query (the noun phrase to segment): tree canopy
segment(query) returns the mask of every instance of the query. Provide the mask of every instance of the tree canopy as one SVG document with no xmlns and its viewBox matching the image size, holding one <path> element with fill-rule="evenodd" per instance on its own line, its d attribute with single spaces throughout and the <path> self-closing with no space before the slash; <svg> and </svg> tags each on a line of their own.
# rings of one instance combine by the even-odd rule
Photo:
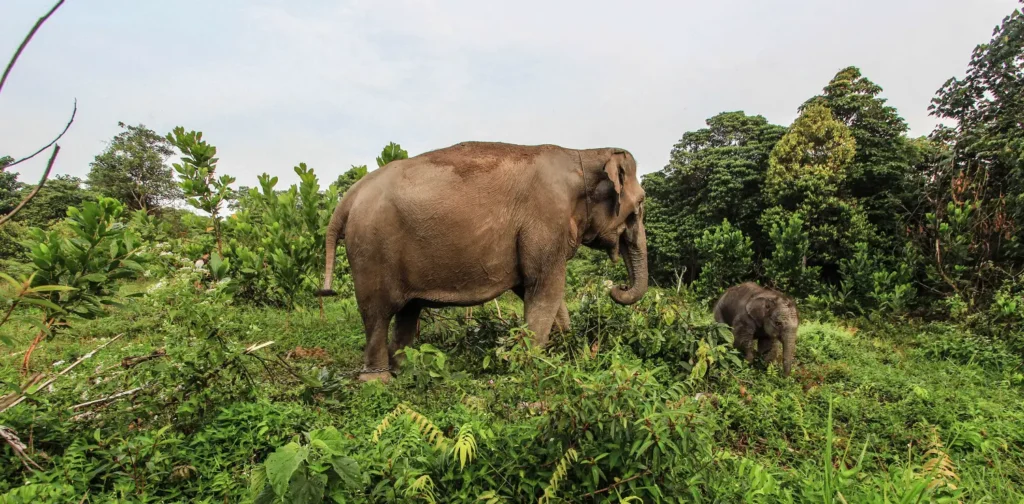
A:
<svg viewBox="0 0 1024 504">
<path fill-rule="evenodd" d="M 141 124 L 132 126 L 119 121 L 118 126 L 124 130 L 115 136 L 106 149 L 91 162 L 87 181 L 92 190 L 120 200 L 130 209 L 152 211 L 182 197 L 181 189 L 176 182 L 173 170 L 165 161 L 175 153 L 168 139 Z"/>
</svg>

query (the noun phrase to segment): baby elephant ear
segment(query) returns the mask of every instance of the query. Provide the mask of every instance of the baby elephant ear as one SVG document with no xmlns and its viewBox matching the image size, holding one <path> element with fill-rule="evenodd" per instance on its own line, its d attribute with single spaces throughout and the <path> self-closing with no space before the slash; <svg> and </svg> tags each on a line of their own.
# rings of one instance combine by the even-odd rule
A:
<svg viewBox="0 0 1024 504">
<path fill-rule="evenodd" d="M 775 307 L 775 300 L 770 298 L 762 297 L 752 299 L 752 300 L 747 303 L 746 308 L 747 313 L 752 317 L 759 320 L 763 320 L 767 318 L 769 314 Z"/>
</svg>

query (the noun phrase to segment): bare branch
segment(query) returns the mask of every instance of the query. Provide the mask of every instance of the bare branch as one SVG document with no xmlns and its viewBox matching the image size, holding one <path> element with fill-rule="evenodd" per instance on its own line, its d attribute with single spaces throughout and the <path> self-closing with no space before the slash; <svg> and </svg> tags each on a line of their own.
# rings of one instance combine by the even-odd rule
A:
<svg viewBox="0 0 1024 504">
<path fill-rule="evenodd" d="M 51 10 L 38 20 L 31 30 L 26 36 L 10 60 L 0 80 L 0 91 L 3 87 L 15 63 L 29 42 L 38 30 L 43 24 L 64 2 L 64 0 L 59 0 L 51 9 Z"/>
<path fill-rule="evenodd" d="M 75 99 L 71 116 L 63 131 L 49 143 L 30 155 L 17 160 L 3 167 L 4 171 L 16 165 L 33 158 L 56 143 L 67 132 L 74 120 L 77 112 L 77 99 Z"/>
<path fill-rule="evenodd" d="M 52 153 L 42 177 L 38 185 L 8 214 L 0 218 L 0 225 L 4 224 L 20 211 L 28 202 L 36 196 L 45 183 L 55 161 L 57 155 L 60 149 L 59 145 L 55 145 Z"/>
<path fill-rule="evenodd" d="M 99 404 L 103 404 L 128 396 L 133 395 L 144 389 L 149 387 L 150 385 L 139 387 L 117 393 L 109 396 L 75 405 L 70 409 L 75 410 Z"/>
<path fill-rule="evenodd" d="M 0 426 L 0 439 L 4 440 L 27 469 L 33 471 L 37 469 L 42 470 L 42 468 L 38 465 L 25 453 L 26 447 L 19 439 L 14 431 L 9 428 L 4 426 Z"/>
<path fill-rule="evenodd" d="M 36 390 L 43 390 L 54 382 L 59 378 L 64 375 L 84 361 L 90 358 L 100 350 L 122 337 L 125 333 L 121 333 L 81 357 L 73 363 L 38 387 Z M 4 412 L 20 403 L 26 399 L 27 395 L 23 392 L 17 400 L 6 406 L 0 409 L 0 413 Z"/>
</svg>

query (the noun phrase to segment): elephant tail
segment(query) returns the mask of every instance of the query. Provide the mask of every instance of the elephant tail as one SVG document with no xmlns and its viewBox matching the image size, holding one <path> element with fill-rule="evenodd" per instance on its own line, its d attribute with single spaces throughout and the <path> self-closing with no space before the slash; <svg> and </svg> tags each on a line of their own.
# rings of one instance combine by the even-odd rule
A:
<svg viewBox="0 0 1024 504">
<path fill-rule="evenodd" d="M 348 191 L 347 197 L 343 197 L 336 206 L 328 225 L 326 235 L 326 256 L 324 284 L 322 289 L 317 291 L 316 295 L 320 297 L 327 296 L 336 296 L 338 293 L 331 288 L 334 274 L 334 268 L 336 260 L 336 251 L 339 240 L 344 240 L 345 236 L 345 229 L 352 203 L 352 189 Z"/>
</svg>

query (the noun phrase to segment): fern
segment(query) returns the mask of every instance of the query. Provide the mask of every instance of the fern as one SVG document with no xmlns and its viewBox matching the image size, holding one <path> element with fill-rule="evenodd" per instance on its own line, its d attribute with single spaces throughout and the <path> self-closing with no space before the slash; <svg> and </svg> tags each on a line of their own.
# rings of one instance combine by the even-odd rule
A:
<svg viewBox="0 0 1024 504">
<path fill-rule="evenodd" d="M 399 404 L 396 408 L 387 414 L 381 421 L 374 431 L 372 438 L 373 442 L 375 443 L 379 442 L 379 438 L 382 433 L 389 428 L 392 422 L 406 412 L 408 408 L 403 404 Z"/>
<path fill-rule="evenodd" d="M 425 474 L 415 479 L 411 485 L 404 492 L 405 497 L 410 498 L 421 498 L 432 504 L 436 504 L 436 497 L 434 493 L 434 484 L 429 475 Z"/>
<path fill-rule="evenodd" d="M 470 424 L 464 424 L 460 429 L 458 436 L 453 448 L 453 456 L 459 460 L 460 464 L 460 471 L 464 468 L 466 462 L 474 459 L 477 450 L 477 446 L 475 438 L 472 432 Z"/>
<path fill-rule="evenodd" d="M 804 435 L 804 441 L 810 441 L 810 437 L 805 426 L 805 414 L 803 406 L 796 394 L 791 392 L 789 395 L 792 402 L 794 414 L 797 424 L 801 429 Z"/>
<path fill-rule="evenodd" d="M 438 427 L 426 417 L 404 404 L 400 404 L 384 417 L 374 431 L 372 438 L 374 443 L 379 442 L 380 437 L 393 423 L 397 419 L 404 416 L 412 420 L 417 427 L 417 432 L 422 436 L 437 450 L 446 450 L 450 448 L 453 459 L 459 461 L 460 470 L 464 468 L 465 464 L 472 461 L 475 457 L 477 452 L 477 443 L 470 424 L 464 424 L 460 429 L 458 438 L 454 441 L 444 435 Z"/>
<path fill-rule="evenodd" d="M 556 493 L 562 481 L 566 478 L 570 464 L 578 460 L 578 454 L 574 448 L 570 447 L 566 451 L 555 468 L 555 470 L 550 479 L 549 484 L 545 489 L 543 495 L 538 499 L 538 504 L 548 503 Z"/>
<path fill-rule="evenodd" d="M 446 438 L 441 430 L 427 418 L 421 414 L 407 407 L 406 408 L 406 413 L 414 422 L 417 425 L 419 433 L 426 438 L 429 443 L 433 444 L 436 449 L 442 449 L 448 446 L 450 439 Z"/>
<path fill-rule="evenodd" d="M 959 482 L 960 478 L 956 471 L 955 465 L 945 450 L 937 429 L 933 426 L 932 431 L 932 438 L 929 444 L 929 448 L 925 453 L 925 457 L 930 457 L 922 466 L 923 471 L 932 478 L 928 485 L 928 490 L 935 490 L 942 487 L 955 492 L 958 488 L 953 481 Z"/>
</svg>

